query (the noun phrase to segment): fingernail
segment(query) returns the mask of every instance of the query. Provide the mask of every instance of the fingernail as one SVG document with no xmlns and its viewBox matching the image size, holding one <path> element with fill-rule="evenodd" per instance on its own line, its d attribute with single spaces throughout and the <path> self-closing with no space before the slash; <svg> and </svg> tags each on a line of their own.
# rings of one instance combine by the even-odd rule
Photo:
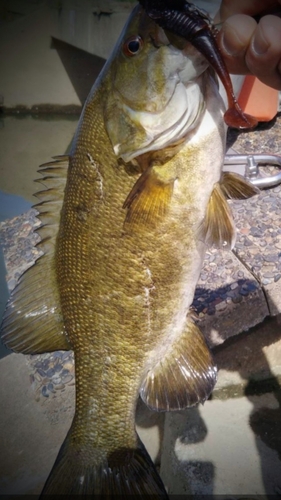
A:
<svg viewBox="0 0 281 500">
<path fill-rule="evenodd" d="M 269 46 L 269 44 L 262 34 L 261 30 L 257 31 L 254 37 L 252 45 L 253 50 L 255 51 L 257 55 L 261 55 L 265 54 L 268 50 Z"/>
<path fill-rule="evenodd" d="M 232 56 L 236 56 L 240 53 L 243 48 L 243 44 L 240 39 L 237 35 L 236 31 L 229 25 L 225 22 L 223 29 L 223 31 L 221 35 L 220 44 L 227 55 Z"/>
</svg>

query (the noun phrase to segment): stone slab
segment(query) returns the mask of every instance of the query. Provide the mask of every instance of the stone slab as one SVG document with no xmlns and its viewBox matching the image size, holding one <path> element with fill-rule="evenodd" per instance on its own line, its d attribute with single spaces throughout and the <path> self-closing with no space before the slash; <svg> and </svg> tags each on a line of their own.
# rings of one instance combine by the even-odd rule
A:
<svg viewBox="0 0 281 500">
<path fill-rule="evenodd" d="M 42 185 L 34 182 L 34 180 L 43 177 L 38 172 L 39 166 L 45 162 L 50 161 L 53 156 L 57 155 L 66 154 L 69 150 L 75 131 L 77 127 L 78 117 L 73 115 L 69 116 L 62 115 L 58 116 L 40 116 L 36 115 L 30 116 L 9 116 L 1 115 L 0 120 L 0 189 L 6 193 L 21 196 L 33 203 L 38 203 L 38 199 L 31 195 L 42 189 Z M 1 86 L 1 80 L 2 74 L 0 74 L 0 88 Z"/>
<path fill-rule="evenodd" d="M 212 395 L 213 398 L 225 399 L 242 396 L 246 393 L 252 394 L 256 390 L 266 392 L 279 390 L 281 379 L 281 321 L 280 316 L 269 318 L 261 324 L 247 332 L 230 339 L 220 346 L 213 350 L 216 363 L 218 367 L 218 380 Z"/>
<path fill-rule="evenodd" d="M 281 189 L 280 185 L 274 188 L 262 190 L 258 196 L 242 202 L 233 202 L 232 204 L 237 230 L 237 240 L 234 252 L 241 261 L 253 275 L 263 288 L 271 315 L 278 315 L 281 311 L 281 203 Z M 260 124 L 256 130 L 245 134 L 229 131 L 229 144 L 234 145 L 234 149 L 239 153 L 246 154 L 268 154 L 281 155 L 281 118 L 279 114 L 272 122 L 265 124 Z M 260 169 L 262 175 L 269 176 L 276 173 L 281 173 L 279 168 L 267 166 Z"/>
<path fill-rule="evenodd" d="M 201 274 L 198 282 L 193 303 L 193 307 L 199 318 L 199 327 L 203 332 L 210 346 L 213 347 L 222 343 L 228 338 L 247 330 L 256 325 L 262 322 L 269 313 L 267 304 L 262 287 L 256 279 L 236 256 L 233 252 L 223 250 L 211 249 L 207 251 Z"/>
<path fill-rule="evenodd" d="M 1 104 L 6 108 L 26 107 L 28 109 L 33 106 L 45 104 L 49 105 L 72 106 L 81 108 L 81 103 L 57 51 L 53 49 L 51 36 L 58 37 L 59 33 L 59 11 L 57 2 L 57 8 L 50 8 L 50 2 L 45 2 L 27 16 L 20 17 L 12 22 L 1 25 L 0 40 L 0 64 L 1 68 L 0 85 L 2 100 Z"/>
<path fill-rule="evenodd" d="M 261 500 L 273 495 L 277 498 L 281 490 L 281 459 L 280 424 L 280 407 L 275 395 L 271 394 L 232 399 L 225 401 L 218 400 L 208 401 L 202 406 L 184 411 L 166 414 L 163 448 L 160 473 L 163 481 L 172 499 L 174 495 L 192 496 L 217 499 L 229 497 L 235 499 L 245 496 Z M 270 421 L 269 425 L 265 425 L 266 419 Z"/>
</svg>

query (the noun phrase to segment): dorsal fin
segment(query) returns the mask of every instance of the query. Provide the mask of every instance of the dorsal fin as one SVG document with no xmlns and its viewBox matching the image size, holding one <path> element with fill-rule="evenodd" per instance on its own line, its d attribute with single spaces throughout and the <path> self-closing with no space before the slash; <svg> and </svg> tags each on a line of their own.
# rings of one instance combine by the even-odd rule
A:
<svg viewBox="0 0 281 500">
<path fill-rule="evenodd" d="M 45 164 L 40 167 L 39 172 L 44 177 L 39 181 L 47 187 L 38 194 L 39 199 L 44 201 L 35 206 L 39 213 L 38 217 L 42 224 L 37 231 L 42 239 L 37 246 L 43 253 L 32 267 L 27 270 L 21 277 L 16 287 L 12 292 L 5 311 L 1 328 L 3 342 L 10 348 L 17 352 L 34 354 L 58 350 L 70 350 L 71 346 L 64 331 L 63 322 L 60 307 L 59 295 L 56 280 L 54 259 L 55 245 L 60 219 L 60 213 L 62 206 L 68 166 L 68 156 L 56 157 L 54 161 Z"/>
</svg>

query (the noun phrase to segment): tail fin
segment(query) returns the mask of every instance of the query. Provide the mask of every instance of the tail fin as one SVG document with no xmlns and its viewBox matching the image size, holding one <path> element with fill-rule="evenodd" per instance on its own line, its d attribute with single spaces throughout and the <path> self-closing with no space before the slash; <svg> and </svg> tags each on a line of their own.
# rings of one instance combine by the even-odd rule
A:
<svg viewBox="0 0 281 500">
<path fill-rule="evenodd" d="M 108 456 L 101 450 L 93 447 L 88 444 L 82 448 L 76 444 L 72 438 L 70 430 L 61 448 L 58 456 L 40 497 L 47 495 L 89 495 L 93 498 L 101 499 L 130 498 L 140 498 L 169 500 L 163 484 L 150 457 L 140 441 L 137 449 L 128 449 L 120 448 Z"/>
</svg>

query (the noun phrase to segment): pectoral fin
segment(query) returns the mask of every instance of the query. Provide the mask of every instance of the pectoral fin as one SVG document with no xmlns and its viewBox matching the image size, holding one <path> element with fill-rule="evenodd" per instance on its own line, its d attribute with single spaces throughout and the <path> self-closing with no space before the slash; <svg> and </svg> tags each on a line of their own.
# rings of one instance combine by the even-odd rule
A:
<svg viewBox="0 0 281 500">
<path fill-rule="evenodd" d="M 128 208 L 125 224 L 138 224 L 155 225 L 160 221 L 161 221 L 167 212 L 173 191 L 174 180 L 166 182 L 160 179 L 153 169 L 154 168 L 148 168 L 140 177 L 129 194 L 124 203 L 123 208 Z"/>
<path fill-rule="evenodd" d="M 197 404 L 206 400 L 210 394 L 216 382 L 217 370 L 215 366 L 210 352 L 203 336 L 197 326 L 188 320 L 184 332 L 167 353 L 147 375 L 140 389 L 140 396 L 150 409 L 161 411 L 176 410 L 183 409 Z"/>
</svg>

